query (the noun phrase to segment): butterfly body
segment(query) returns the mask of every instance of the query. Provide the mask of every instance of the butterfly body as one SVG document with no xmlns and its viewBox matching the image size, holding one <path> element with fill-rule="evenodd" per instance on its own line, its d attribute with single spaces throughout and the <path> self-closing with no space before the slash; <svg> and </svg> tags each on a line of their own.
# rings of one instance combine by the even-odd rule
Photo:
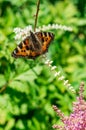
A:
<svg viewBox="0 0 86 130">
<path fill-rule="evenodd" d="M 34 59 L 36 57 L 43 54 L 47 51 L 49 46 L 51 42 L 54 38 L 54 34 L 50 32 L 38 32 L 34 33 L 30 31 L 30 36 L 28 36 L 21 42 L 20 43 L 14 50 L 12 53 L 12 56 L 16 58 L 21 57 L 25 57 Z"/>
</svg>

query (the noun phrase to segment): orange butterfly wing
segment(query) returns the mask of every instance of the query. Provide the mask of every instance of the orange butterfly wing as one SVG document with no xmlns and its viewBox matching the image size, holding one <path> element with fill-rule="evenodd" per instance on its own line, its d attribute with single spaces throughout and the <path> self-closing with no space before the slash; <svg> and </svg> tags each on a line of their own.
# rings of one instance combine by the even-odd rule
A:
<svg viewBox="0 0 86 130">
<path fill-rule="evenodd" d="M 36 57 L 46 52 L 50 43 L 53 39 L 54 37 L 53 33 L 47 32 L 36 32 L 34 35 L 31 31 L 31 35 L 25 38 L 15 49 L 12 54 L 12 56 L 16 58 L 21 57 L 35 58 Z"/>
<path fill-rule="evenodd" d="M 38 37 L 42 44 L 42 53 L 45 53 L 47 50 L 51 42 L 54 38 L 54 34 L 50 32 L 40 32 L 36 33 L 37 36 Z"/>
<path fill-rule="evenodd" d="M 27 57 L 30 53 L 29 41 L 29 37 L 28 37 L 20 43 L 15 49 L 12 53 L 12 56 L 16 58 L 21 57 Z"/>
</svg>

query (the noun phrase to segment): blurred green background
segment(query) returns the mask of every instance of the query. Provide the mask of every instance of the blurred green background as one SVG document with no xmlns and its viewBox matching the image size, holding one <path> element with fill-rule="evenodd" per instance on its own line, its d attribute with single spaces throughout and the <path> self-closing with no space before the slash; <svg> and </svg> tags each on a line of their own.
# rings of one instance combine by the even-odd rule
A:
<svg viewBox="0 0 86 130">
<path fill-rule="evenodd" d="M 47 66 L 43 64 L 43 60 L 39 58 L 32 60 L 20 58 L 21 59 L 15 59 L 11 57 L 11 53 L 16 46 L 16 42 L 14 39 L 15 34 L 13 32 L 14 27 L 19 27 L 23 28 L 31 24 L 34 28 L 34 15 L 36 12 L 36 6 L 37 0 L 0 0 L 0 130 L 52 130 L 52 125 L 55 123 L 60 123 L 59 119 L 56 115 L 52 108 L 52 105 L 55 104 L 67 115 L 71 112 L 72 109 L 71 104 L 75 97 L 63 84 L 62 82 L 55 79 L 53 74 Z M 77 91 L 81 81 L 86 81 L 86 0 L 39 0 L 41 1 L 39 14 L 37 26 L 47 25 L 55 23 L 63 25 L 70 26 L 73 28 L 72 32 L 61 30 L 51 30 L 55 34 L 55 38 L 49 48 L 48 55 L 47 55 L 49 59 L 53 60 L 53 65 L 57 66 L 57 71 L 60 70 L 63 75 L 68 79 L 75 89 Z M 86 90 L 85 93 L 86 95 Z"/>
</svg>

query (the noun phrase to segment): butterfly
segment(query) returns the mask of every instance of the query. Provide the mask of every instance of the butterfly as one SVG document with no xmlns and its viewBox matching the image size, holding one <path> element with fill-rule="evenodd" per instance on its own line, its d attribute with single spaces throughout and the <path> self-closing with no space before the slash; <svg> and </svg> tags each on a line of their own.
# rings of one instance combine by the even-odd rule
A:
<svg viewBox="0 0 86 130">
<path fill-rule="evenodd" d="M 22 41 L 20 43 L 14 50 L 12 53 L 12 56 L 15 58 L 22 57 L 34 59 L 35 58 L 38 56 L 39 56 L 45 53 L 45 51 L 46 53 L 51 42 L 54 38 L 54 34 L 50 32 L 38 32 L 32 33 L 34 32 L 30 31 L 30 35 L 28 36 Z"/>
</svg>

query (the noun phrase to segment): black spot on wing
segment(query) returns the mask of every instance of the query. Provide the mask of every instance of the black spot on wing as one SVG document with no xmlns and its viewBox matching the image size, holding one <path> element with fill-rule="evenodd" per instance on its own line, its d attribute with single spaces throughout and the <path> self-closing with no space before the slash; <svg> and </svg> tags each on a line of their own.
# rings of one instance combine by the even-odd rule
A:
<svg viewBox="0 0 86 130">
<path fill-rule="evenodd" d="M 18 53 L 18 49 L 17 47 L 14 51 L 14 53 Z"/>
<path fill-rule="evenodd" d="M 16 54 L 18 53 L 18 48 L 17 48 L 12 52 L 11 56 L 16 58 Z"/>
<path fill-rule="evenodd" d="M 26 49 L 29 50 L 29 46 L 26 46 Z"/>
<path fill-rule="evenodd" d="M 44 38 L 42 37 L 41 41 L 42 39 L 42 42 L 44 42 Z"/>
<path fill-rule="evenodd" d="M 53 39 L 54 38 L 54 34 L 50 32 L 48 32 L 48 35 Z"/>
<path fill-rule="evenodd" d="M 21 50 L 21 52 L 25 52 L 25 50 Z"/>
<path fill-rule="evenodd" d="M 46 41 L 49 39 L 46 37 L 45 40 Z"/>
<path fill-rule="evenodd" d="M 47 32 L 43 32 L 45 36 L 46 38 L 47 36 Z"/>
<path fill-rule="evenodd" d="M 20 49 L 22 49 L 22 43 L 20 43 L 19 46 Z"/>
</svg>

